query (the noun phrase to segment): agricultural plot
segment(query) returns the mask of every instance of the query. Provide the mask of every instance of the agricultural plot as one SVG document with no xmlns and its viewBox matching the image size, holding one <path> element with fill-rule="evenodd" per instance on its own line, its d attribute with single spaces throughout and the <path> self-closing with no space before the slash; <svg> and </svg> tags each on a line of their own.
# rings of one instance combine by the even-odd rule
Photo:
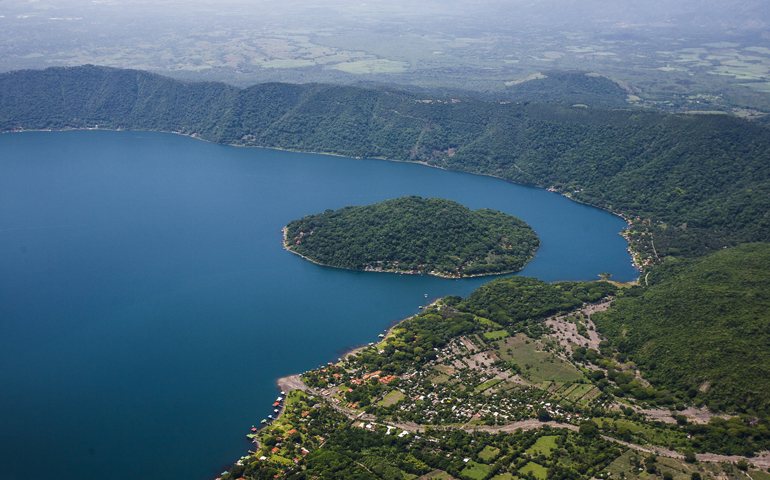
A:
<svg viewBox="0 0 770 480">
<path fill-rule="evenodd" d="M 530 340 L 522 334 L 518 334 L 514 337 L 510 337 L 501 342 L 501 348 L 496 353 L 503 360 L 517 364 L 522 368 L 522 376 L 533 383 L 548 381 L 568 382 L 577 380 L 583 377 L 582 373 L 569 363 L 555 355 L 548 352 L 542 351 L 542 346 L 539 342 Z"/>
<path fill-rule="evenodd" d="M 405 395 L 397 390 L 394 390 L 387 394 L 378 404 L 381 406 L 389 406 L 394 404 L 404 399 Z"/>
<path fill-rule="evenodd" d="M 589 392 L 594 389 L 594 386 L 590 384 L 577 384 L 575 388 L 571 390 L 569 394 L 566 395 L 566 398 L 573 401 L 577 401 L 581 399 L 585 395 Z"/>
<path fill-rule="evenodd" d="M 483 334 L 483 335 L 486 340 L 491 341 L 496 341 L 508 337 L 508 331 L 506 330 L 497 330 L 499 331 L 487 332 Z"/>
<path fill-rule="evenodd" d="M 505 473 L 494 476 L 491 480 L 519 480 L 518 478 L 507 472 Z"/>
<path fill-rule="evenodd" d="M 477 386 L 475 389 L 478 392 L 482 392 L 496 385 L 502 381 L 501 379 L 491 379 Z"/>
<path fill-rule="evenodd" d="M 548 459 L 551 455 L 551 453 L 557 449 L 556 439 L 559 438 L 556 436 L 544 436 L 537 439 L 536 443 L 525 452 L 532 456 L 544 455 Z"/>
<path fill-rule="evenodd" d="M 532 474 L 536 479 L 541 480 L 545 480 L 547 477 L 547 469 L 543 466 L 534 462 L 530 462 L 520 469 L 519 473 L 523 475 Z"/>
<path fill-rule="evenodd" d="M 500 453 L 500 449 L 488 445 L 477 455 L 486 462 L 488 462 L 496 457 Z"/>
<path fill-rule="evenodd" d="M 461 472 L 461 476 L 469 478 L 475 480 L 483 480 L 487 475 L 491 471 L 492 467 L 488 465 L 478 463 L 471 460 L 467 463 L 465 468 Z"/>
<path fill-rule="evenodd" d="M 434 470 L 434 471 L 420 477 L 418 480 L 457 480 L 447 472 L 440 470 Z"/>
</svg>

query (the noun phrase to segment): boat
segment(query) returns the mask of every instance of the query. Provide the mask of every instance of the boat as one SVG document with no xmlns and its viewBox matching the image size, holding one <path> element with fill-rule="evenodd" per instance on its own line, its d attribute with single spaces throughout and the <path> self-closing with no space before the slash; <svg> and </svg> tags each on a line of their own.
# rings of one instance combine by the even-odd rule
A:
<svg viewBox="0 0 770 480">
<path fill-rule="evenodd" d="M 265 424 L 268 422 L 266 421 L 268 420 L 264 419 L 259 423 Z"/>
<path fill-rule="evenodd" d="M 274 409 L 274 413 L 277 413 L 275 414 L 279 413 L 279 409 Z"/>
<path fill-rule="evenodd" d="M 268 415 L 268 418 L 272 420 L 273 418 L 273 416 L 272 415 Z"/>
</svg>

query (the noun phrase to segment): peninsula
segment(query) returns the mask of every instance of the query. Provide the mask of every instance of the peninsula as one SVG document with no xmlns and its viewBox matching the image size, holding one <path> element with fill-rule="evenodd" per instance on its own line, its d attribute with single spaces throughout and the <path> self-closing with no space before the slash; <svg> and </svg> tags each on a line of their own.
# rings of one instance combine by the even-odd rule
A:
<svg viewBox="0 0 770 480">
<path fill-rule="evenodd" d="M 408 196 L 365 206 L 349 206 L 335 211 L 329 210 L 290 222 L 284 229 L 284 245 L 288 250 L 316 263 L 347 269 L 416 274 L 427 274 L 450 278 L 509 273 L 521 270 L 534 256 L 540 242 L 534 230 L 522 220 L 495 210 L 486 209 L 472 210 L 451 200 Z"/>
</svg>

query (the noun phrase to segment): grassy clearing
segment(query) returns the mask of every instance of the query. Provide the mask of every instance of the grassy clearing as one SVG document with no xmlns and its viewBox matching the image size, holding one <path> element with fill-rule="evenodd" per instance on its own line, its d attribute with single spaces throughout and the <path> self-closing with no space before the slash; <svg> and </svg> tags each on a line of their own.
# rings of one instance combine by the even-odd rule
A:
<svg viewBox="0 0 770 480">
<path fill-rule="evenodd" d="M 394 390 L 387 394 L 377 405 L 384 406 L 388 406 L 392 405 L 405 398 L 404 394 L 396 390 Z"/>
<path fill-rule="evenodd" d="M 534 462 L 530 462 L 518 471 L 524 475 L 531 473 L 539 480 L 545 480 L 547 477 L 547 469 L 541 465 Z"/>
<path fill-rule="evenodd" d="M 419 476 L 419 480 L 457 480 L 446 472 L 441 470 L 434 470 L 434 471 L 420 477 Z"/>
<path fill-rule="evenodd" d="M 477 386 L 475 389 L 478 392 L 482 392 L 496 385 L 502 381 L 503 380 L 497 379 L 491 379 Z"/>
<path fill-rule="evenodd" d="M 501 340 L 502 339 L 508 337 L 508 333 L 507 330 L 497 330 L 499 331 L 488 332 L 483 334 L 483 335 L 486 340 L 493 341 Z"/>
<path fill-rule="evenodd" d="M 499 329 L 497 330 L 503 329 L 501 325 L 493 321 L 486 318 L 476 316 L 474 319 L 474 322 L 477 322 L 492 328 Z M 494 333 L 496 332 L 491 332 Z M 506 335 L 507 337 L 507 332 Z"/>
<path fill-rule="evenodd" d="M 444 374 L 451 375 L 455 373 L 455 368 L 450 366 L 444 365 L 437 365 L 433 367 L 435 368 L 434 369 Z"/>
<path fill-rule="evenodd" d="M 512 474 L 505 472 L 507 473 L 500 474 L 495 476 L 490 480 L 519 480 L 518 477 L 513 476 Z"/>
<path fill-rule="evenodd" d="M 497 355 L 504 360 L 517 364 L 523 368 L 522 377 L 534 383 L 549 381 L 565 382 L 578 380 L 584 376 L 574 366 L 560 358 L 547 352 L 541 351 L 539 343 L 529 339 L 522 334 L 518 334 L 514 337 L 509 337 L 502 342 L 500 350 L 496 351 Z"/>
<path fill-rule="evenodd" d="M 543 455 L 548 458 L 549 458 L 552 452 L 557 449 L 556 439 L 559 437 L 555 436 L 544 436 L 537 439 L 535 444 L 526 451 L 526 453 L 532 456 Z"/>
<path fill-rule="evenodd" d="M 487 462 L 496 457 L 500 453 L 500 449 L 493 447 L 488 445 L 478 454 L 481 459 Z"/>
<path fill-rule="evenodd" d="M 478 463 L 471 460 L 467 464 L 465 468 L 461 472 L 462 476 L 470 478 L 474 480 L 482 480 L 491 471 L 492 467 L 488 465 Z"/>
<path fill-rule="evenodd" d="M 435 384 L 439 384 L 448 382 L 449 381 L 449 377 L 447 375 L 441 374 L 431 378 L 431 382 Z"/>
<path fill-rule="evenodd" d="M 770 480 L 770 473 L 764 471 L 756 470 L 751 470 L 750 469 L 749 474 L 753 480 Z"/>
</svg>

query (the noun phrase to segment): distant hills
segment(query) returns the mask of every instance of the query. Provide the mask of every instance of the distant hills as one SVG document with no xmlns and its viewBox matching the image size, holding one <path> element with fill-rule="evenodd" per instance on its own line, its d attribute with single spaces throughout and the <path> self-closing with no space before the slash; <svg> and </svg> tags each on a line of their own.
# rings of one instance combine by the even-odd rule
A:
<svg viewBox="0 0 770 480">
<path fill-rule="evenodd" d="M 305 85 L 270 83 L 240 89 L 220 83 L 185 83 L 142 71 L 84 66 L 10 72 L 0 75 L 0 131 L 35 129 L 98 128 L 173 131 L 219 143 L 277 148 L 419 162 L 448 169 L 491 175 L 523 184 L 552 188 L 577 200 L 645 221 L 656 242 L 642 253 L 658 261 L 667 255 L 696 256 L 729 245 L 755 241 L 770 241 L 770 137 L 764 127 L 725 115 L 675 116 L 632 110 L 614 110 L 525 102 L 513 103 L 428 97 L 385 88 L 371 89 L 313 84 Z M 539 88 L 533 80 L 512 88 Z M 611 88 L 606 79 L 588 85 Z"/>
</svg>

